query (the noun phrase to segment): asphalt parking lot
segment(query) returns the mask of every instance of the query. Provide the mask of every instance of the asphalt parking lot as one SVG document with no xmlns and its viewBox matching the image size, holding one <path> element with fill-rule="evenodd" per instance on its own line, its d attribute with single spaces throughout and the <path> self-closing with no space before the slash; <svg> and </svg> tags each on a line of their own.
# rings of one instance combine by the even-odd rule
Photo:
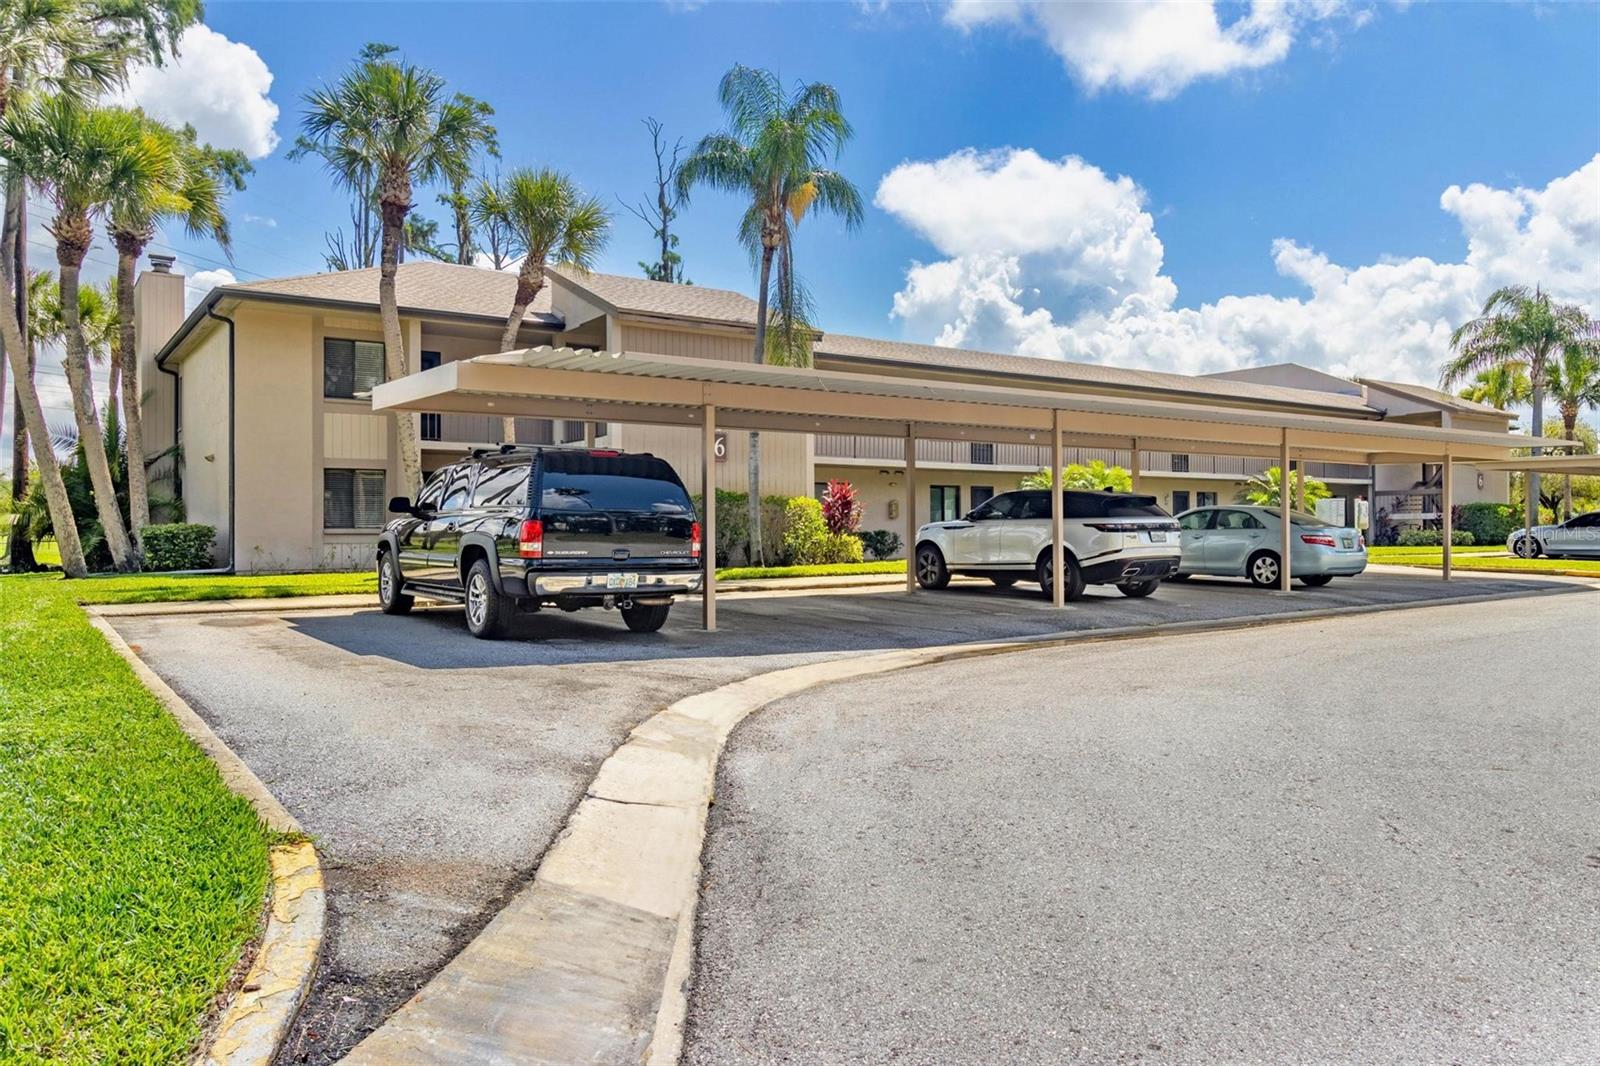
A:
<svg viewBox="0 0 1600 1066">
<path fill-rule="evenodd" d="M 394 619 L 366 609 L 280 614 L 265 602 L 260 612 L 117 617 L 112 622 L 143 658 L 195 707 L 317 839 L 329 885 L 329 937 L 310 1002 L 280 1059 L 286 1062 L 330 1062 L 375 1026 L 468 941 L 532 872 L 599 765 L 637 723 L 683 696 L 769 669 L 843 654 L 1174 622 L 1256 618 L 1340 606 L 1397 605 L 1448 596 L 1519 594 L 1563 587 L 1555 583 L 1474 578 L 1452 583 L 1410 573 L 1377 575 L 1284 595 L 1221 582 L 1166 586 L 1152 598 L 1134 601 L 1106 588 L 1059 612 L 1026 585 L 1005 592 L 983 584 L 958 584 L 939 594 L 875 590 L 725 596 L 720 605 L 722 628 L 712 635 L 699 630 L 697 603 L 685 602 L 660 634 L 630 634 L 614 614 L 546 612 L 522 619 L 514 640 L 483 643 L 465 634 L 459 609 L 429 610 Z"/>
<path fill-rule="evenodd" d="M 1600 655 L 1600 593 L 1588 592 L 1139 640 L 1083 644 L 935 666 L 812 690 L 760 710 L 734 732 L 722 761 L 707 847 L 685 1063 L 1180 1062 L 1591 1063 L 1600 1044 L 1600 941 L 1590 934 L 1600 911 L 1600 739 L 1594 663 Z"/>
</svg>

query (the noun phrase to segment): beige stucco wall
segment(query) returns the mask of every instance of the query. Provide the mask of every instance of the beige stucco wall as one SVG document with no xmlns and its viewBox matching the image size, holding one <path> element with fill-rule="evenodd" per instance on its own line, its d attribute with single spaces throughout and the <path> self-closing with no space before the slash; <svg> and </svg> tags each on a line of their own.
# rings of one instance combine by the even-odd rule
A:
<svg viewBox="0 0 1600 1066">
<path fill-rule="evenodd" d="M 181 441 L 182 489 L 187 521 L 213 526 L 218 531 L 213 555 L 219 564 L 227 561 L 231 533 L 228 510 L 229 442 L 227 414 L 228 402 L 228 351 L 226 330 L 221 328 L 210 331 L 181 362 L 182 402 L 185 415 Z"/>
<path fill-rule="evenodd" d="M 183 322 L 184 314 L 184 280 L 182 275 L 145 270 L 139 276 L 134 285 L 135 321 L 135 346 L 143 437 L 147 454 L 157 454 L 173 445 L 175 383 L 171 375 L 159 371 L 155 364 L 155 356 Z"/>
</svg>

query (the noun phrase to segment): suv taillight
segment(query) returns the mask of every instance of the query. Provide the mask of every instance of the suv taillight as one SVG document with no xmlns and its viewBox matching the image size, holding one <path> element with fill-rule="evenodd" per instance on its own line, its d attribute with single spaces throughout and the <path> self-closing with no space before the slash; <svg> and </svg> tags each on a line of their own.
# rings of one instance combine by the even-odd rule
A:
<svg viewBox="0 0 1600 1066">
<path fill-rule="evenodd" d="M 1090 522 L 1086 523 L 1089 528 L 1104 532 L 1137 532 L 1149 529 L 1157 529 L 1163 527 L 1127 522 Z"/>
<path fill-rule="evenodd" d="M 536 519 L 526 519 L 521 524 L 518 537 L 518 545 L 519 555 L 524 558 L 541 559 L 543 550 L 543 532 L 541 520 Z"/>
<path fill-rule="evenodd" d="M 1337 546 L 1335 538 L 1331 535 L 1315 534 L 1305 534 L 1300 537 L 1303 542 L 1308 544 L 1324 546 L 1332 548 Z"/>
<path fill-rule="evenodd" d="M 691 540 L 690 549 L 692 558 L 699 559 L 702 554 L 702 529 L 700 523 L 694 522 L 691 526 Z"/>
</svg>

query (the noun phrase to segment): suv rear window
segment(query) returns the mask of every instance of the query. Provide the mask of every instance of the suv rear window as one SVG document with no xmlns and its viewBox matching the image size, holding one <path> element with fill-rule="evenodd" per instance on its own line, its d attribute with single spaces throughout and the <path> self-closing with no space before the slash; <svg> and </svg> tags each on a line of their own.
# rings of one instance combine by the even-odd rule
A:
<svg viewBox="0 0 1600 1066">
<path fill-rule="evenodd" d="M 531 465 L 526 463 L 514 463 L 500 466 L 485 466 L 481 469 L 473 494 L 473 507 L 521 507 L 526 504 Z"/>
<path fill-rule="evenodd" d="M 541 509 L 547 511 L 571 511 L 596 510 L 690 516 L 692 509 L 687 492 L 669 464 L 653 456 L 596 456 L 585 452 L 569 453 L 545 453 L 541 475 Z"/>
</svg>

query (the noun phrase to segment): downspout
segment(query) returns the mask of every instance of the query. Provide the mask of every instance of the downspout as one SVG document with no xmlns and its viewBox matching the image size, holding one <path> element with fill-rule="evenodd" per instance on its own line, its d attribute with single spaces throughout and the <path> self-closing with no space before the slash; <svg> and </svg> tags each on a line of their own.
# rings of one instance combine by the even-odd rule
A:
<svg viewBox="0 0 1600 1066">
<path fill-rule="evenodd" d="M 206 307 L 206 316 L 226 324 L 228 332 L 228 512 L 229 534 L 229 557 L 227 566 L 218 570 L 231 573 L 236 570 L 237 529 L 236 522 L 236 464 L 235 371 L 235 321 L 228 317 L 217 314 L 213 304 Z"/>
</svg>

